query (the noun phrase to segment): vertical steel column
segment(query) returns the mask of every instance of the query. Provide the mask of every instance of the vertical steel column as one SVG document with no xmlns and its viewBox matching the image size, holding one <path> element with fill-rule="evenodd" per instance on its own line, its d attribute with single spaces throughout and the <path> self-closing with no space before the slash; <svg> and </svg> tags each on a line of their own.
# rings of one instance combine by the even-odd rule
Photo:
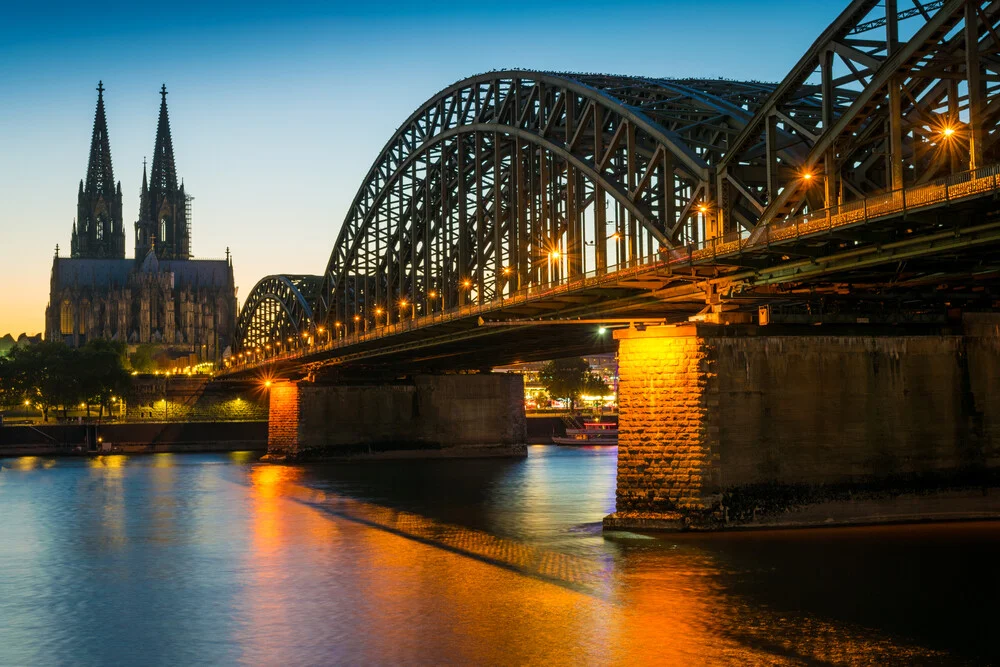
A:
<svg viewBox="0 0 1000 667">
<path fill-rule="evenodd" d="M 493 241 L 494 299 L 501 295 L 503 287 L 503 270 L 504 266 L 503 249 L 501 242 L 502 233 L 501 226 L 503 218 L 502 192 L 502 162 L 500 149 L 501 137 L 500 132 L 493 132 L 493 197 L 494 201 L 493 212 Z"/>
<path fill-rule="evenodd" d="M 777 143 L 778 131 L 777 124 L 778 118 L 774 113 L 767 115 L 766 122 L 765 138 L 766 148 L 766 186 L 768 203 L 773 202 L 777 196 L 779 186 L 778 177 L 778 147 Z"/>
<path fill-rule="evenodd" d="M 516 164 L 516 196 L 517 232 L 516 237 L 517 257 L 515 283 L 515 289 L 520 290 L 529 282 L 528 275 L 528 250 L 529 246 L 528 231 L 527 190 L 527 184 L 525 162 L 525 153 L 522 148 L 521 140 L 515 137 L 515 156 L 512 164 Z"/>
<path fill-rule="evenodd" d="M 607 243 L 606 196 L 603 187 L 595 180 L 594 187 L 594 222 L 595 256 L 596 269 L 598 273 L 606 272 L 608 266 L 607 255 Z M 603 117 L 602 108 L 600 104 L 591 103 L 594 132 L 594 158 L 595 166 L 599 174 L 602 172 L 603 144 Z"/>
<path fill-rule="evenodd" d="M 456 265 L 457 275 L 453 277 L 456 300 L 456 305 L 464 305 L 467 291 L 462 283 L 468 278 L 470 248 L 468 244 L 469 235 L 468 222 L 468 197 L 465 178 L 466 146 L 467 142 L 459 135 L 459 145 L 457 153 L 459 174 L 458 193 L 458 212 L 459 216 L 458 235 L 458 255 Z"/>
<path fill-rule="evenodd" d="M 889 175 L 890 189 L 896 190 L 903 187 L 902 136 L 901 85 L 901 81 L 898 75 L 891 76 L 888 83 L 889 103 Z"/>
<path fill-rule="evenodd" d="M 483 135 L 479 132 L 475 132 L 475 171 L 476 187 L 475 220 L 476 224 L 475 247 L 476 278 L 475 283 L 477 291 L 477 302 L 481 304 L 484 287 L 485 244 L 486 234 L 484 212 L 485 201 L 483 189 L 483 171 L 482 167 L 483 153 L 482 141 Z"/>
<path fill-rule="evenodd" d="M 889 111 L 889 142 L 887 159 L 888 163 L 887 175 L 890 189 L 903 188 L 902 143 L 902 124 L 900 80 L 898 76 L 891 76 L 888 83 Z M 899 49 L 897 0 L 885 0 L 887 55 L 891 56 Z"/>
<path fill-rule="evenodd" d="M 821 55 L 821 80 L 822 112 L 823 134 L 828 133 L 834 121 L 834 113 L 835 91 L 833 80 L 833 69 L 834 51 L 828 47 Z M 825 207 L 829 208 L 837 204 L 837 177 L 835 163 L 835 149 L 832 147 L 824 153 L 824 191 Z"/>
<path fill-rule="evenodd" d="M 549 170 L 546 158 L 546 153 L 543 148 L 539 148 L 539 204 L 540 214 L 538 223 L 538 233 L 540 244 L 538 251 L 544 258 L 543 269 L 546 273 L 543 281 L 547 283 L 553 280 L 551 252 L 553 248 L 553 241 L 551 237 L 550 218 L 549 185 Z"/>
<path fill-rule="evenodd" d="M 635 127 L 630 121 L 622 121 L 627 123 L 626 131 L 627 141 L 627 149 L 624 158 L 626 162 L 627 172 L 627 180 L 626 184 L 627 196 L 631 196 L 636 186 L 636 173 L 635 164 L 636 146 L 635 142 L 636 138 Z M 637 222 L 633 213 L 629 209 L 628 214 L 628 241 L 629 261 L 636 259 L 638 250 L 637 246 L 638 236 Z"/>
<path fill-rule="evenodd" d="M 669 151 L 665 150 L 663 156 L 663 168 L 661 174 L 662 181 L 661 186 L 664 205 L 663 219 L 664 232 L 669 234 L 670 230 L 674 228 L 677 222 L 676 197 L 675 192 L 674 161 L 673 154 Z M 672 243 L 676 239 L 671 239 Z"/>
<path fill-rule="evenodd" d="M 967 0 L 965 4 L 965 34 L 966 68 L 969 102 L 969 170 L 975 170 L 983 165 L 983 143 L 985 138 L 983 125 L 986 94 L 986 87 L 979 54 L 979 20 L 978 13 L 979 1 Z"/>
</svg>

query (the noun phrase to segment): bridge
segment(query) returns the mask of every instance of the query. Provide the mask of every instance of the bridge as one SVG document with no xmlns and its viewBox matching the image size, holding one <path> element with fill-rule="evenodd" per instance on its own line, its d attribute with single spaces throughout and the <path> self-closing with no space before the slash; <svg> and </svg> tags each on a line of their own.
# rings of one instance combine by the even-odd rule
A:
<svg viewBox="0 0 1000 667">
<path fill-rule="evenodd" d="M 220 375 L 290 380 L 487 370 L 495 365 L 612 349 L 618 339 L 623 391 L 630 385 L 626 374 L 672 359 L 677 347 L 683 359 L 712 359 L 714 371 L 689 367 L 701 394 L 719 372 L 722 332 L 755 326 L 753 336 L 774 336 L 774 325 L 856 325 L 837 334 L 862 339 L 883 330 L 857 333 L 858 324 L 906 326 L 895 334 L 964 335 L 946 327 L 996 309 L 1000 218 L 1000 2 L 965 0 L 853 0 L 779 83 L 511 70 L 485 73 L 460 81 L 428 99 L 389 139 L 357 190 L 323 274 L 266 276 L 254 287 L 238 317 L 238 342 Z M 646 512 L 713 507 L 703 486 L 647 495 L 648 481 L 636 492 L 619 488 L 619 503 Z M 721 445 L 703 442 L 688 476 L 718 481 L 709 453 Z M 620 453 L 620 474 L 645 475 L 652 458 L 640 451 L 635 465 Z M 628 346 L 646 349 L 654 339 L 659 351 L 630 370 Z M 641 408 L 622 400 L 622 434 L 640 428 L 625 413 Z M 667 439 L 660 411 L 641 427 Z"/>
</svg>

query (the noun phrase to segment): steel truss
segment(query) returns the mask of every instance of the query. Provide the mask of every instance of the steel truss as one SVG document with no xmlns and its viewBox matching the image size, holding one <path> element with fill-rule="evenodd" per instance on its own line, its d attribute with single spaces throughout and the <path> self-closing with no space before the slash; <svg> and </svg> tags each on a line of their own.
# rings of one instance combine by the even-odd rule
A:
<svg viewBox="0 0 1000 667">
<path fill-rule="evenodd" d="M 291 338 L 297 342 L 303 332 L 311 331 L 316 327 L 313 309 L 322 280 L 322 276 L 302 275 L 272 275 L 261 279 L 252 290 L 240 312 L 237 323 L 236 351 L 262 351 Z"/>
<path fill-rule="evenodd" d="M 731 143 L 729 151 L 717 165 L 715 199 L 722 232 L 732 232 L 768 225 L 773 221 L 850 202 L 878 192 L 900 189 L 998 161 L 998 128 L 1000 108 L 1000 2 L 968 0 L 922 1 L 854 0 L 813 45 Z"/>
<path fill-rule="evenodd" d="M 344 222 L 326 271 L 317 314 L 334 326 L 366 328 L 472 303 L 483 303 L 529 287 L 554 283 L 591 271 L 610 271 L 665 247 L 698 240 L 704 233 L 704 205 L 709 196 L 713 166 L 723 157 L 726 144 L 738 134 L 774 88 L 769 84 L 509 71 L 476 76 L 445 89 L 415 112 L 388 142 L 366 178 Z"/>
<path fill-rule="evenodd" d="M 796 217 L 857 202 L 891 189 L 899 191 L 1000 160 L 1000 0 L 853 0 L 780 83 L 663 79 L 607 75 L 520 71 L 491 72 L 460 81 L 437 94 L 414 112 L 388 141 L 365 178 L 347 214 L 323 276 L 267 277 L 254 289 L 239 319 L 245 349 L 325 325 L 340 336 L 464 307 L 497 302 L 587 275 L 611 274 L 681 245 L 705 252 L 706 240 L 740 244 Z"/>
</svg>

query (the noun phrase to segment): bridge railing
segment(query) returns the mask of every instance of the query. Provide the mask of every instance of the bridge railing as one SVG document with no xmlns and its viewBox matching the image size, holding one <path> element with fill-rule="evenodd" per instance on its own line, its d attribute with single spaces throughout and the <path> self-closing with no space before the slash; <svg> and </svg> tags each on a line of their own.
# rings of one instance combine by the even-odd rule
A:
<svg viewBox="0 0 1000 667">
<path fill-rule="evenodd" d="M 598 270 L 592 270 L 566 278 L 534 285 L 481 303 L 469 304 L 340 336 L 331 330 L 329 339 L 267 356 L 252 356 L 230 366 L 236 370 L 261 364 L 295 360 L 344 347 L 375 341 L 441 323 L 494 313 L 500 309 L 583 289 L 616 283 L 657 268 L 671 270 L 674 266 L 703 264 L 750 250 L 829 231 L 839 227 L 863 223 L 920 209 L 1000 191 L 1000 164 L 965 172 L 930 182 L 875 195 L 801 215 L 776 221 L 751 231 L 741 230 L 697 243 L 662 250 Z"/>
<path fill-rule="evenodd" d="M 1000 165 L 991 165 L 979 169 L 963 172 L 929 182 L 878 194 L 796 216 L 773 221 L 750 232 L 743 230 L 683 247 L 667 250 L 665 262 L 669 264 L 686 263 L 694 264 L 707 262 L 753 249 L 830 231 L 835 228 L 868 222 L 942 204 L 946 204 L 1000 190 Z"/>
</svg>

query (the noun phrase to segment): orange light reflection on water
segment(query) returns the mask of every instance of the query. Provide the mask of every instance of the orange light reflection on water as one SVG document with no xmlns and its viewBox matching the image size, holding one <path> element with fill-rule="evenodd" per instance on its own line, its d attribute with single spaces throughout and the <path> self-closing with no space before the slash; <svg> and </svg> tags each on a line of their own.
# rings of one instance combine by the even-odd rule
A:
<svg viewBox="0 0 1000 667">
<path fill-rule="evenodd" d="M 663 546 L 625 549 L 613 564 L 557 552 L 418 515 L 303 486 L 303 470 L 294 467 L 254 466 L 250 471 L 250 546 L 245 567 L 252 573 L 247 604 L 251 633 L 239 639 L 247 662 L 280 663 L 288 646 L 312 648 L 328 662 L 403 663 L 416 659 L 474 664 L 797 664 L 818 660 L 851 663 L 857 655 L 887 660 L 899 655 L 918 660 L 934 652 L 901 645 L 877 634 L 816 619 L 802 619 L 753 606 L 727 593 L 721 582 L 722 568 L 710 552 L 683 543 L 665 559 Z"/>
</svg>

